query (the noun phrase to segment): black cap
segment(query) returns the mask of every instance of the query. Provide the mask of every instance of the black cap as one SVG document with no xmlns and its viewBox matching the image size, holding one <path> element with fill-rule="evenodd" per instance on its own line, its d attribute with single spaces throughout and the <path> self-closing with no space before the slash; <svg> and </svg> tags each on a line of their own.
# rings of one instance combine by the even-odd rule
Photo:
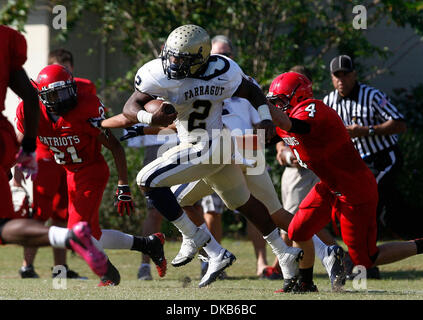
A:
<svg viewBox="0 0 423 320">
<path fill-rule="evenodd" d="M 354 70 L 354 68 L 352 60 L 348 55 L 341 55 L 332 59 L 330 63 L 330 70 L 332 74 L 338 71 L 350 72 Z"/>
</svg>

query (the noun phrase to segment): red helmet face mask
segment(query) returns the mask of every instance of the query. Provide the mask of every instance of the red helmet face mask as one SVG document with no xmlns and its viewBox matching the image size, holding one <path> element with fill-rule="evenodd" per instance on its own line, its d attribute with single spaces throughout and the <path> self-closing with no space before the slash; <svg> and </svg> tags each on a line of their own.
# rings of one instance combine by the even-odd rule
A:
<svg viewBox="0 0 423 320">
<path fill-rule="evenodd" d="M 63 66 L 54 64 L 55 65 L 50 65 L 41 70 L 35 82 L 38 88 L 40 99 L 50 113 L 59 115 L 63 115 L 76 106 L 77 102 L 77 97 L 76 84 L 71 73 Z"/>
<path fill-rule="evenodd" d="M 305 76 L 295 72 L 288 72 L 280 75 L 273 80 L 269 89 L 269 92 L 266 97 L 272 103 L 283 110 L 288 112 L 290 108 L 294 107 L 301 102 L 307 99 L 312 98 L 313 95 L 312 90 L 312 82 Z"/>
</svg>

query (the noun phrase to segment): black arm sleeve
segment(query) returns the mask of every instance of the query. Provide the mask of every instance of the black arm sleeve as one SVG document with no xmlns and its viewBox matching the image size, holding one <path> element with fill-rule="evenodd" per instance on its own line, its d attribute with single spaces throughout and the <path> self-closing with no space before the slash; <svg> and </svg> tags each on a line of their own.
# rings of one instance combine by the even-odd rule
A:
<svg viewBox="0 0 423 320">
<path fill-rule="evenodd" d="M 300 134 L 307 134 L 311 131 L 311 127 L 309 123 L 305 122 L 305 121 L 294 118 L 288 118 L 291 120 L 292 126 L 289 132 Z"/>
<path fill-rule="evenodd" d="M 265 148 L 271 147 L 272 146 L 276 144 L 281 141 L 283 141 L 281 137 L 279 135 L 275 135 L 270 141 L 265 143 Z"/>
</svg>

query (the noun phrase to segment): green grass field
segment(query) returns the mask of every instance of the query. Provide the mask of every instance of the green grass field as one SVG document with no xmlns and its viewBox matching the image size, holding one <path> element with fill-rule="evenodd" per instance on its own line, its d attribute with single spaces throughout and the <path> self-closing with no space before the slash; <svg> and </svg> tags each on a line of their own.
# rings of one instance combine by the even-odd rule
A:
<svg viewBox="0 0 423 320">
<path fill-rule="evenodd" d="M 206 288 L 197 288 L 200 278 L 200 261 L 196 259 L 187 265 L 179 268 L 171 267 L 170 262 L 176 254 L 180 246 L 179 242 L 166 242 L 165 250 L 168 261 L 168 274 L 160 280 L 153 266 L 153 281 L 138 281 L 136 276 L 140 261 L 140 253 L 122 250 L 111 250 L 107 251 L 111 260 L 120 271 L 122 280 L 118 287 L 97 288 L 98 279 L 79 257 L 68 253 L 68 265 L 82 275 L 88 276 L 89 280 L 67 280 L 65 290 L 54 289 L 51 277 L 52 255 L 52 248 L 41 248 L 36 258 L 35 267 L 41 279 L 20 279 L 18 272 L 22 258 L 22 247 L 10 245 L 0 247 L 0 300 L 138 300 L 410 300 L 423 300 L 423 256 L 416 256 L 397 263 L 380 267 L 383 280 L 367 280 L 367 290 L 354 290 L 351 281 L 347 282 L 344 293 L 332 293 L 326 272 L 317 260 L 315 269 L 315 281 L 320 292 L 307 294 L 275 294 L 274 290 L 281 288 L 281 281 L 260 280 L 255 275 L 255 256 L 251 243 L 247 241 L 224 240 L 222 244 L 237 256 L 237 261 L 226 271 L 230 279 L 217 281 Z M 273 259 L 273 255 L 268 248 L 269 264 Z M 187 282 L 188 277 L 191 281 Z"/>
</svg>

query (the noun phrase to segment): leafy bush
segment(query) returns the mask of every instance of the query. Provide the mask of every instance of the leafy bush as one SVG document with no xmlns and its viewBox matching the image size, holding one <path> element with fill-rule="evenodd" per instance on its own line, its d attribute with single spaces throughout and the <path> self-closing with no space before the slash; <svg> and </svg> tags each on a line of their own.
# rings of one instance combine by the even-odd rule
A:
<svg viewBox="0 0 423 320">
<path fill-rule="evenodd" d="M 423 208 L 423 195 L 421 191 L 423 188 L 423 83 L 409 89 L 398 89 L 394 90 L 394 95 L 392 101 L 404 115 L 406 119 L 408 128 L 406 132 L 400 136 L 399 143 L 404 159 L 404 164 L 398 181 L 400 190 L 410 205 L 415 208 Z"/>
</svg>

